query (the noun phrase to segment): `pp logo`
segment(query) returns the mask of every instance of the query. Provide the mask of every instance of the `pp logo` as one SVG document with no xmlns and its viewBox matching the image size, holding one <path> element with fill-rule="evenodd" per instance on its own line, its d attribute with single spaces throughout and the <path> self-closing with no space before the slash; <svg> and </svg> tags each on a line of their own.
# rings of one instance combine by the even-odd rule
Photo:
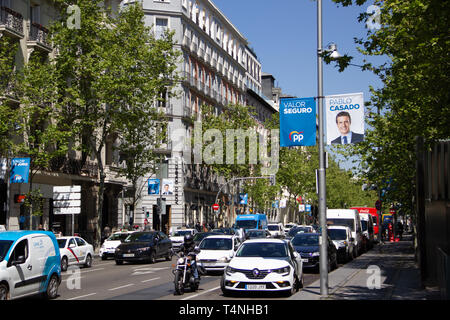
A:
<svg viewBox="0 0 450 320">
<path fill-rule="evenodd" d="M 304 139 L 303 132 L 292 131 L 289 135 L 289 140 L 293 142 L 300 142 Z"/>
</svg>

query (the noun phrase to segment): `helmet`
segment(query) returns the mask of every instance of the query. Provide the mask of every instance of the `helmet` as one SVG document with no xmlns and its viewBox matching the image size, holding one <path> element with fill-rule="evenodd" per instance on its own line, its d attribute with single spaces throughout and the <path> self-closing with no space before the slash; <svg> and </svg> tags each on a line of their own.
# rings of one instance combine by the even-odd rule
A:
<svg viewBox="0 0 450 320">
<path fill-rule="evenodd" d="M 184 236 L 184 243 L 187 245 L 191 245 L 193 242 L 193 236 L 190 234 L 188 234 Z"/>
</svg>

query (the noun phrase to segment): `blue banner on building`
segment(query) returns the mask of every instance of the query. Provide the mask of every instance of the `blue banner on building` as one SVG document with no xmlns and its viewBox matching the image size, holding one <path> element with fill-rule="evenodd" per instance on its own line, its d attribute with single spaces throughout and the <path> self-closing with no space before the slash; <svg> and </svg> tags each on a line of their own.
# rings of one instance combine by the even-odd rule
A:
<svg viewBox="0 0 450 320">
<path fill-rule="evenodd" d="M 160 179 L 148 179 L 148 194 L 151 195 L 155 195 L 160 193 Z"/>
<path fill-rule="evenodd" d="M 248 204 L 248 195 L 247 193 L 245 194 L 239 194 L 239 198 L 240 198 L 239 204 L 246 205 Z"/>
<path fill-rule="evenodd" d="M 316 103 L 314 98 L 282 98 L 280 101 L 280 147 L 303 146 L 314 146 L 316 143 Z"/>
<path fill-rule="evenodd" d="M 11 183 L 28 183 L 30 166 L 30 158 L 13 158 L 11 161 L 10 182 Z"/>
</svg>

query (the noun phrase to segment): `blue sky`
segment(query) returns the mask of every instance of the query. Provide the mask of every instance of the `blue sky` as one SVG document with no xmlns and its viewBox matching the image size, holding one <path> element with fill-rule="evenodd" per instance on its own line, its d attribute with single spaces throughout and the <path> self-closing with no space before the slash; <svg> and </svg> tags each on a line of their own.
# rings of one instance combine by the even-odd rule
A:
<svg viewBox="0 0 450 320">
<path fill-rule="evenodd" d="M 317 97 L 317 2 L 312 0 L 212 0 L 215 4 L 230 21 L 246 38 L 261 62 L 263 72 L 272 74 L 276 80 L 276 86 L 281 88 L 283 93 L 289 94 L 299 97 Z M 322 13 L 323 47 L 332 42 L 336 43 L 338 51 L 341 55 L 347 54 L 354 57 L 351 63 L 362 65 L 364 59 L 378 64 L 386 59 L 381 57 L 364 57 L 357 49 L 354 38 L 365 38 L 368 30 L 363 22 L 358 22 L 359 14 L 366 11 L 371 3 L 360 6 L 342 7 L 329 0 L 322 0 Z M 369 86 L 380 88 L 382 84 L 378 77 L 367 71 L 361 71 L 359 67 L 349 66 L 345 71 L 341 72 L 333 65 L 323 64 L 323 95 L 328 95 L 363 92 L 365 101 L 369 101 L 371 96 Z M 340 163 L 345 168 L 351 167 L 349 162 Z"/>
</svg>

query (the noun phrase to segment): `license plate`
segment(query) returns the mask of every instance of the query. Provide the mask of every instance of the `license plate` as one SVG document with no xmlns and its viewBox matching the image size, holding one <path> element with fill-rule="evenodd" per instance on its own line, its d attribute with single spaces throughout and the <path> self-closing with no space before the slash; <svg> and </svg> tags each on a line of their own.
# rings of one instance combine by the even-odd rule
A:
<svg viewBox="0 0 450 320">
<path fill-rule="evenodd" d="M 266 289 L 266 285 L 264 284 L 260 284 L 256 285 L 246 285 L 246 289 L 249 290 L 262 290 Z"/>
<path fill-rule="evenodd" d="M 123 254 L 123 257 L 126 257 L 124 258 L 128 257 L 132 257 L 136 256 L 132 253 L 130 254 Z"/>
<path fill-rule="evenodd" d="M 304 263 L 305 261 L 306 263 L 310 260 L 306 259 L 302 259 Z"/>
</svg>

